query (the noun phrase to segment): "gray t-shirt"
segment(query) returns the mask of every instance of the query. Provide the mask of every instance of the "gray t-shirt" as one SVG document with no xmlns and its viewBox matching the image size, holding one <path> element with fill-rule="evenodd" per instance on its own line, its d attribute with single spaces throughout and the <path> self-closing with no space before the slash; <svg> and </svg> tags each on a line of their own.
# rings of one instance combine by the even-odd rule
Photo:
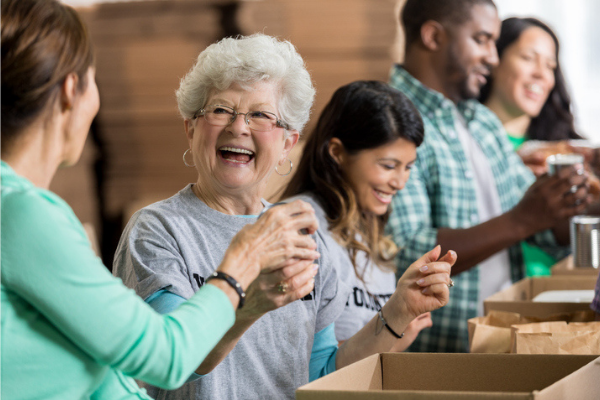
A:
<svg viewBox="0 0 600 400">
<path fill-rule="evenodd" d="M 285 201 L 290 201 L 297 198 L 307 202 L 313 206 L 320 226 L 323 232 L 323 237 L 340 278 L 352 291 L 349 295 L 343 312 L 335 322 L 335 332 L 337 341 L 344 341 L 355 335 L 362 328 L 375 316 L 377 312 L 387 301 L 395 291 L 397 280 L 393 271 L 383 270 L 370 261 L 367 263 L 365 252 L 358 252 L 357 257 L 358 273 L 363 275 L 364 281 L 359 280 L 347 250 L 335 240 L 328 230 L 329 226 L 325 211 L 313 195 L 309 194 L 304 194 Z"/>
<path fill-rule="evenodd" d="M 339 280 L 324 243 L 318 239 L 318 250 L 321 254 L 313 292 L 300 300 L 266 314 L 249 328 L 234 348 L 216 368 L 208 374 L 172 392 L 146 385 L 149 394 L 157 399 L 187 400 L 194 399 L 293 399 L 295 389 L 308 382 L 308 368 L 314 335 L 335 321 L 343 310 L 349 290 Z M 210 208 L 196 197 L 189 185 L 173 197 L 149 206 L 135 213 L 124 231 L 115 256 L 113 273 L 145 299 L 158 290 L 165 289 L 187 299 L 191 297 L 218 266 L 231 240 L 244 225 L 254 223 L 257 219 L 224 214 Z"/>
</svg>

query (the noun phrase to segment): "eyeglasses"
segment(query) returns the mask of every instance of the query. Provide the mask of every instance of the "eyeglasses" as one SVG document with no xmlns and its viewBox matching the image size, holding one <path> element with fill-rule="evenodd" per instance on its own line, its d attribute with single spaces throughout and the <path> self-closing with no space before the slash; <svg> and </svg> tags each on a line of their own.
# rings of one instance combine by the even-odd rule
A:
<svg viewBox="0 0 600 400">
<path fill-rule="evenodd" d="M 272 130 L 276 127 L 281 127 L 287 130 L 290 129 L 289 125 L 283 121 L 279 120 L 274 113 L 266 111 L 250 111 L 246 113 L 237 112 L 231 107 L 220 105 L 211 105 L 197 111 L 193 117 L 195 119 L 203 115 L 207 123 L 214 126 L 226 126 L 234 122 L 238 115 L 244 115 L 244 121 L 253 131 L 267 132 Z"/>
</svg>

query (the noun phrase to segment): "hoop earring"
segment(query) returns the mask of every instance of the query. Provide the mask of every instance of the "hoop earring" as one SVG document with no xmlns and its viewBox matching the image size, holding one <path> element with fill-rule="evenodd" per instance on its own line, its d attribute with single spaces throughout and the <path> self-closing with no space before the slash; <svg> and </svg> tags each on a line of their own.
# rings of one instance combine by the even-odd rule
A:
<svg viewBox="0 0 600 400">
<path fill-rule="evenodd" d="M 186 160 L 186 156 L 191 150 L 189 147 L 183 154 L 183 163 L 188 167 L 195 167 L 195 164 L 190 165 Z"/>
<path fill-rule="evenodd" d="M 290 167 L 288 172 L 284 174 L 283 174 L 278 171 L 278 167 L 280 166 L 275 167 L 275 170 L 277 174 L 281 176 L 285 176 L 289 175 L 292 171 L 293 167 L 293 165 L 292 161 L 288 158 L 285 159 L 288 160 L 290 164 Z"/>
</svg>

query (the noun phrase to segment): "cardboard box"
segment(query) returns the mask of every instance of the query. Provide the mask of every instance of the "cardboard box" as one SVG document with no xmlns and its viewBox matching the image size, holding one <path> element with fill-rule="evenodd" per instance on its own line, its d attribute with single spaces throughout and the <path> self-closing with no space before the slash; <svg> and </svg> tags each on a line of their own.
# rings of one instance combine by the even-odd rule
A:
<svg viewBox="0 0 600 400">
<path fill-rule="evenodd" d="M 541 292 L 555 290 L 594 290 L 596 283 L 596 277 L 570 276 L 552 276 L 544 277 L 526 278 L 514 284 L 510 287 L 491 296 L 484 300 L 484 309 L 485 315 L 492 310 L 504 311 L 518 313 L 525 317 L 546 318 L 554 314 L 575 312 L 578 311 L 585 311 L 590 309 L 590 302 L 573 303 L 561 302 L 533 302 L 532 299 Z"/>
<path fill-rule="evenodd" d="M 597 400 L 600 392 L 600 359 L 595 356 L 575 355 L 473 354 L 413 353 L 384 353 L 374 355 L 299 388 L 296 392 L 296 400 L 421 399 L 532 399 L 539 400 L 562 399 Z"/>
<path fill-rule="evenodd" d="M 557 276 L 562 276 L 566 275 L 571 276 L 593 276 L 598 277 L 600 270 L 593 268 L 576 268 L 574 265 L 573 256 L 571 255 L 556 263 L 551 269 L 552 276 L 559 275 Z"/>
</svg>

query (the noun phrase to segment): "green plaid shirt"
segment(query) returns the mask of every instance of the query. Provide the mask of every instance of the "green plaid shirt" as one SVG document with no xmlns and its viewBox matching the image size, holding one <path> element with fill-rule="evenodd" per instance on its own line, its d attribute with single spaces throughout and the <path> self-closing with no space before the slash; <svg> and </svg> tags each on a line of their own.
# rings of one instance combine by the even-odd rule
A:
<svg viewBox="0 0 600 400">
<path fill-rule="evenodd" d="M 390 84 L 401 91 L 410 98 L 420 112 L 425 125 L 425 140 L 417 150 L 418 157 L 405 188 L 393 198 L 387 230 L 402 249 L 398 258 L 398 270 L 401 275 L 412 262 L 437 245 L 437 229 L 443 227 L 458 229 L 471 227 L 480 224 L 473 172 L 455 129 L 455 111 L 459 112 L 467 123 L 468 129 L 489 161 L 495 181 L 503 212 L 507 212 L 516 205 L 535 178 L 514 151 L 499 120 L 491 111 L 476 100 L 467 100 L 456 105 L 441 94 L 426 87 L 399 66 L 394 66 L 391 73 Z M 480 267 L 476 266 L 454 277 L 455 285 L 450 291 L 450 301 L 446 306 L 432 313 L 433 327 L 420 333 L 409 350 L 432 352 L 468 352 L 467 320 L 476 316 L 479 291 Z M 523 278 L 524 274 L 521 249 L 518 244 L 509 249 L 512 280 L 516 281 Z M 564 249 L 558 254 L 554 237 L 550 231 L 540 233 L 530 240 L 545 249 L 553 249 L 552 253 L 565 256 Z"/>
</svg>

